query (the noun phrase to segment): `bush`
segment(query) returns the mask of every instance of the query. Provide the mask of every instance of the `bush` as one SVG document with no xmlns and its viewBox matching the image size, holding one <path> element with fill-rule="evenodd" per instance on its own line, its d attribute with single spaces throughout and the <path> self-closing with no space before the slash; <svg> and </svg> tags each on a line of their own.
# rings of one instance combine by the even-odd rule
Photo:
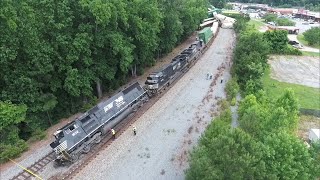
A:
<svg viewBox="0 0 320 180">
<path fill-rule="evenodd" d="M 318 27 L 312 27 L 312 28 L 303 33 L 304 37 L 304 38 L 308 43 L 310 45 L 320 45 L 320 28 Z"/>
<path fill-rule="evenodd" d="M 273 14 L 267 14 L 263 17 L 265 20 L 265 22 L 272 22 L 276 21 L 277 17 L 277 15 Z"/>
<path fill-rule="evenodd" d="M 295 26 L 295 22 L 292 21 L 286 18 L 277 18 L 276 21 L 275 21 L 278 26 Z"/>
<path fill-rule="evenodd" d="M 236 97 L 236 96 L 239 91 L 239 86 L 237 82 L 233 77 L 232 79 L 230 79 L 227 83 L 226 87 L 227 97 L 228 101 L 229 101 Z"/>
<path fill-rule="evenodd" d="M 231 124 L 232 120 L 232 113 L 229 107 L 224 111 L 223 111 L 220 115 L 216 120 L 218 119 L 222 121 L 228 123 L 226 124 Z"/>
<path fill-rule="evenodd" d="M 232 98 L 231 102 L 231 106 L 235 106 L 236 104 L 236 98 Z"/>
<path fill-rule="evenodd" d="M 46 136 L 46 132 L 40 129 L 36 129 L 32 134 L 30 139 L 28 140 L 31 142 L 33 142 L 41 140 L 45 138 Z"/>
<path fill-rule="evenodd" d="M 223 111 L 229 108 L 229 104 L 226 100 L 222 99 L 224 100 L 219 100 L 217 103 L 218 106 L 220 106 L 222 111 Z"/>
<path fill-rule="evenodd" d="M 9 160 L 7 159 L 15 158 L 19 156 L 22 152 L 28 148 L 27 143 L 23 140 L 18 140 L 14 145 L 12 144 L 6 144 L 0 143 L 0 163 L 4 163 L 5 162 Z"/>
<path fill-rule="evenodd" d="M 284 49 L 283 54 L 290 55 L 302 55 L 302 52 L 301 51 L 297 49 L 292 47 L 293 46 L 288 45 L 287 48 Z"/>
</svg>

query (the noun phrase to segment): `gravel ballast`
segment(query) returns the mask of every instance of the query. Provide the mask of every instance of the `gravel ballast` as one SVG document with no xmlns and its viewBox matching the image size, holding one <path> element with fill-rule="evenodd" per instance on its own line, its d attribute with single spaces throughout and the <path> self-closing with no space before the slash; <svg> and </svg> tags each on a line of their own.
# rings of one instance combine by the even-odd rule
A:
<svg viewBox="0 0 320 180">
<path fill-rule="evenodd" d="M 74 178 L 78 180 L 83 179 L 144 179 L 148 180 L 153 179 L 185 179 L 184 171 L 188 166 L 187 160 L 189 152 L 196 143 L 204 129 L 211 120 L 216 111 L 216 103 L 218 99 L 225 97 L 224 88 L 226 81 L 230 77 L 228 63 L 231 56 L 231 49 L 234 39 L 233 30 L 227 29 L 221 29 L 217 37 L 206 53 L 202 57 L 169 91 L 141 117 L 134 124 L 137 128 L 137 134 L 135 137 L 131 129 L 129 129 L 119 136 L 109 147 L 104 150 Z M 213 73 L 213 80 L 206 80 L 206 72 Z M 219 83 L 221 79 L 220 75 L 223 75 L 224 79 L 223 83 Z"/>
</svg>

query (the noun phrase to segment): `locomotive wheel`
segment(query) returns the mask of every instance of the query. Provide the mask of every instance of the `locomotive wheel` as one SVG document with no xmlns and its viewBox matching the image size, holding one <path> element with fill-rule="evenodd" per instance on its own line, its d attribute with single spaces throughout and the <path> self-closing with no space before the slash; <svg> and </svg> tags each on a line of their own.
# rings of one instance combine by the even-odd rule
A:
<svg viewBox="0 0 320 180">
<path fill-rule="evenodd" d="M 71 161 L 74 162 L 75 162 L 79 160 L 79 154 L 78 153 L 75 153 L 71 154 Z"/>
<path fill-rule="evenodd" d="M 99 135 L 94 139 L 94 143 L 99 144 L 100 143 L 102 138 L 101 139 L 101 135 Z"/>
<path fill-rule="evenodd" d="M 90 143 L 89 145 L 88 143 L 87 146 L 86 144 L 82 150 L 83 153 L 88 153 L 90 151 L 91 147 Z"/>
</svg>

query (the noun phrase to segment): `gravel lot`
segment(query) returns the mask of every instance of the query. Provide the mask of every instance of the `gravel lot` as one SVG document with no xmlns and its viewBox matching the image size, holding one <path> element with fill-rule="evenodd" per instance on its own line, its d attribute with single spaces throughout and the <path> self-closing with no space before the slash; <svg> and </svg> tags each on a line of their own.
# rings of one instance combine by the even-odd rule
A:
<svg viewBox="0 0 320 180">
<path fill-rule="evenodd" d="M 221 29 L 218 36 L 210 48 L 190 71 L 183 77 L 151 108 L 139 119 L 135 123 L 138 132 L 137 136 L 133 136 L 132 131 L 128 130 L 119 137 L 106 149 L 99 154 L 94 161 L 85 167 L 74 179 L 141 179 L 184 179 L 184 171 L 188 166 L 187 161 L 188 153 L 192 148 L 212 117 L 216 112 L 216 103 L 219 97 L 225 97 L 224 89 L 225 81 L 220 85 L 221 74 L 226 81 L 230 76 L 229 72 L 229 68 L 223 65 L 221 65 L 231 58 L 226 54 L 231 54 L 231 45 L 234 39 L 233 34 L 233 30 Z M 206 72 L 211 72 L 214 76 L 213 80 L 205 80 Z"/>
<path fill-rule="evenodd" d="M 270 61 L 269 59 L 269 63 L 271 66 L 271 76 L 272 78 L 282 82 L 286 82 L 290 83 L 299 84 L 307 86 L 316 88 L 320 88 L 320 62 L 318 57 L 302 56 L 272 56 Z"/>
</svg>

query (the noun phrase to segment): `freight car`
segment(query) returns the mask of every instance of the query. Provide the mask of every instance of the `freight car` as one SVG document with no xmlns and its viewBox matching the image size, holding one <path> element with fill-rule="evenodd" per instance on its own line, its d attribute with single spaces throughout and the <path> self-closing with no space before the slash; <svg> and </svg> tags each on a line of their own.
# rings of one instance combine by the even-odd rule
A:
<svg viewBox="0 0 320 180">
<path fill-rule="evenodd" d="M 105 134 L 108 130 L 112 128 L 127 116 L 131 113 L 137 110 L 142 104 L 148 100 L 145 90 L 141 87 L 139 83 L 134 83 L 134 84 L 113 96 L 109 99 L 105 101 L 100 103 L 88 111 L 80 117 L 69 123 L 65 126 L 61 128 L 54 133 L 55 141 L 50 144 L 51 148 L 56 152 L 56 158 L 55 162 L 60 165 L 66 163 L 64 162 L 76 161 L 80 154 L 89 152 L 92 145 L 101 141 L 101 136 Z"/>
</svg>

